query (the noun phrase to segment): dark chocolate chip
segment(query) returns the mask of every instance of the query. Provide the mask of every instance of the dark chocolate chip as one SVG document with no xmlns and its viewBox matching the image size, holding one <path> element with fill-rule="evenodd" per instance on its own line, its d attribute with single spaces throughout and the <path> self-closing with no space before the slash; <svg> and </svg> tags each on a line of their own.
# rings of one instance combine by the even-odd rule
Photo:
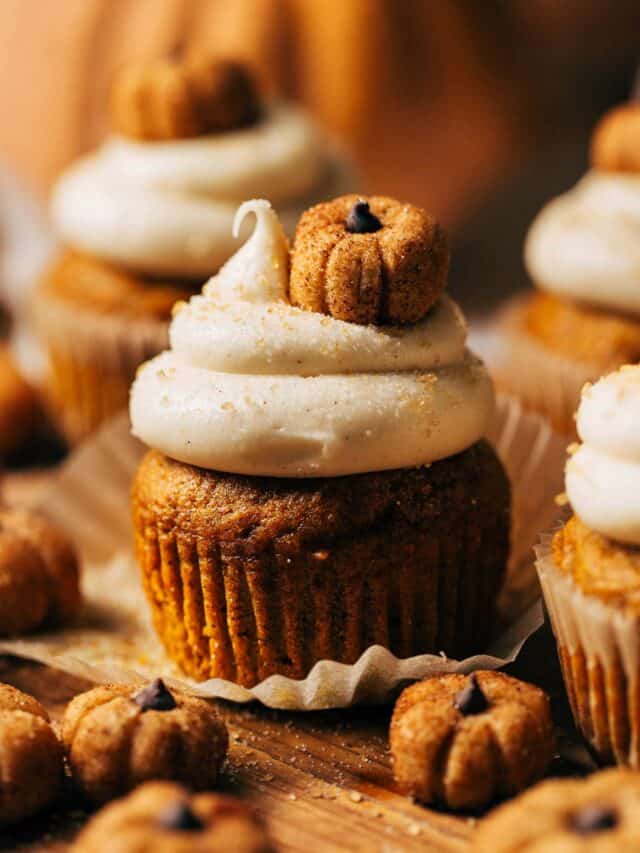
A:
<svg viewBox="0 0 640 853">
<path fill-rule="evenodd" d="M 155 711 L 167 711 L 176 708 L 176 703 L 173 696 L 165 685 L 162 679 L 158 678 L 142 689 L 133 696 L 133 700 L 144 711 L 154 710 Z"/>
<path fill-rule="evenodd" d="M 594 804 L 596 805 L 588 805 L 572 815 L 571 820 L 571 827 L 574 832 L 580 835 L 588 835 L 604 831 L 615 828 L 618 823 L 618 816 L 616 812 L 613 808 Z"/>
<path fill-rule="evenodd" d="M 346 230 L 351 233 L 374 233 L 382 228 L 382 223 L 370 210 L 369 203 L 365 201 L 361 200 L 354 204 L 348 214 L 346 221 Z"/>
<path fill-rule="evenodd" d="M 195 831 L 201 831 L 204 827 L 203 822 L 193 813 L 187 801 L 179 800 L 168 805 L 162 812 L 158 818 L 158 824 L 163 828 L 168 830 L 194 832 Z"/>
<path fill-rule="evenodd" d="M 475 672 L 469 677 L 468 682 L 464 688 L 455 695 L 453 702 L 454 706 L 465 716 L 469 716 L 482 713 L 487 710 L 489 704 L 477 680 Z"/>
</svg>

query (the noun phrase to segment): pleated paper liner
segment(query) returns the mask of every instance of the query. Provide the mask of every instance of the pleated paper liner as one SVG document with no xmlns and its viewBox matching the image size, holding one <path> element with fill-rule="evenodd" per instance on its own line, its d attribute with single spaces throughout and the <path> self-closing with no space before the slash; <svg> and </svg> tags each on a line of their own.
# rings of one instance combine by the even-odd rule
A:
<svg viewBox="0 0 640 853">
<path fill-rule="evenodd" d="M 489 436 L 510 475 L 514 496 L 514 522 L 512 555 L 506 586 L 500 602 L 501 622 L 498 638 L 490 648 L 464 660 L 452 660 L 441 654 L 424 654 L 400 661 L 382 646 L 371 646 L 353 666 L 327 661 L 318 662 L 303 681 L 273 675 L 249 690 L 219 678 L 197 683 L 182 675 L 166 656 L 152 628 L 137 566 L 133 558 L 129 500 L 131 478 L 145 448 L 130 436 L 127 416 L 118 416 L 71 456 L 42 508 L 68 531 L 83 554 L 86 607 L 82 621 L 73 629 L 0 643 L 0 651 L 34 659 L 95 682 L 121 681 L 134 682 L 162 675 L 172 685 L 206 697 L 220 697 L 242 703 L 256 698 L 269 707 L 304 710 L 346 707 L 356 703 L 380 703 L 388 700 L 409 681 L 439 672 L 468 672 L 480 668 L 498 668 L 516 658 L 525 640 L 542 624 L 542 611 L 532 549 L 540 530 L 549 529 L 559 513 L 554 500 L 561 488 L 566 443 L 540 417 L 523 413 L 518 402 L 502 396 Z"/>
<path fill-rule="evenodd" d="M 601 763 L 616 763 L 640 769 L 640 619 L 582 593 L 572 579 L 556 568 L 551 555 L 552 534 L 545 534 L 536 548 L 537 568 L 547 609 L 556 640 L 564 680 L 576 725 Z"/>
<path fill-rule="evenodd" d="M 44 385 L 45 397 L 53 420 L 68 442 L 74 445 L 93 432 L 102 423 L 126 407 L 131 384 L 138 366 L 168 346 L 168 321 L 153 319 L 133 319 L 129 317 L 82 310 L 76 305 L 40 292 L 33 306 L 33 318 L 48 365 Z"/>
<path fill-rule="evenodd" d="M 598 371 L 589 365 L 571 361 L 556 354 L 538 343 L 524 328 L 522 322 L 522 308 L 525 298 L 516 296 L 506 306 L 488 332 L 486 340 L 487 348 L 480 347 L 480 352 L 490 366 L 498 387 L 506 393 L 521 400 L 525 408 L 548 417 L 555 429 L 572 438 L 576 436 L 574 415 L 579 403 L 582 389 L 585 384 L 598 378 Z"/>
</svg>

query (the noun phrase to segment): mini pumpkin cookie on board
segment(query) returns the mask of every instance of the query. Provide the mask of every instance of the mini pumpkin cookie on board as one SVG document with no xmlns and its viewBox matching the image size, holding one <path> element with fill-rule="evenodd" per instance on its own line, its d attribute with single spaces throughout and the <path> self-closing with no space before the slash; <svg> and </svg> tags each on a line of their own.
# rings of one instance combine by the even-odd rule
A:
<svg viewBox="0 0 640 853">
<path fill-rule="evenodd" d="M 82 604 L 79 582 L 79 564 L 74 547 L 64 532 L 54 523 L 35 511 L 24 509 L 0 508 L 0 636 L 25 633 L 42 627 L 55 627 L 66 624 L 74 618 Z"/>
<path fill-rule="evenodd" d="M 48 715 L 43 706 L 32 697 L 7 684 L 0 683 L 0 827 L 30 817 L 53 803 L 60 791 L 64 774 L 62 747 L 50 724 Z"/>
<path fill-rule="evenodd" d="M 511 802 L 499 807 L 480 823 L 472 847 L 474 853 L 543 853 L 550 850 L 559 853 L 583 853 L 590 850 L 600 853 L 634 853 L 640 849 L 640 773 L 625 769 L 612 769 L 596 773 L 585 779 L 554 779 L 543 782 Z"/>
<path fill-rule="evenodd" d="M 291 302 L 300 308 L 330 315 L 346 322 L 378 325 L 414 323 L 424 317 L 444 290 L 449 268 L 449 255 L 445 235 L 436 220 L 421 208 L 382 196 L 347 195 L 309 208 L 301 217 L 296 232 L 292 251 L 290 285 Z"/>
<path fill-rule="evenodd" d="M 227 751 L 228 739 L 226 727 L 210 703 L 177 691 L 170 691 L 159 678 L 142 688 L 129 685 L 109 685 L 97 687 L 74 698 L 67 707 L 62 724 L 62 736 L 74 782 L 85 798 L 93 804 L 101 804 L 127 792 L 145 781 L 162 779 L 185 783 L 195 790 L 206 790 L 215 786 Z"/>
<path fill-rule="evenodd" d="M 179 785 L 163 782 L 148 782 L 129 795 L 103 808 L 88 824 L 78 837 L 72 848 L 72 853 L 189 853 L 272 853 L 275 849 L 270 842 L 263 824 L 251 808 L 238 799 L 223 795 L 208 793 L 193 794 Z"/>
<path fill-rule="evenodd" d="M 554 754 L 555 742 L 548 698 L 540 688 L 498 672 L 480 671 L 469 676 L 450 674 L 434 677 L 408 687 L 401 695 L 394 709 L 390 730 L 390 745 L 394 777 L 402 791 L 425 803 L 441 803 L 453 809 L 479 809 L 498 799 L 514 795 L 539 779 L 544 773 Z"/>
</svg>

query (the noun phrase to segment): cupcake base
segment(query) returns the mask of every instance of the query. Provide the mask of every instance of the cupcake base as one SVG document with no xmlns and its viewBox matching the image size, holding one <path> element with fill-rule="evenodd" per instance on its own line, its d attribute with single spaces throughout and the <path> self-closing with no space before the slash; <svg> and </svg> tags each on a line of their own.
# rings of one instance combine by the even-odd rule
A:
<svg viewBox="0 0 640 853">
<path fill-rule="evenodd" d="M 126 273 L 98 260 L 67 251 L 48 272 L 39 289 L 33 308 L 33 318 L 38 336 L 47 354 L 48 372 L 44 393 L 52 418 L 65 438 L 73 444 L 90 434 L 105 419 L 126 407 L 131 383 L 140 364 L 162 351 L 168 345 L 168 322 L 173 302 L 191 295 L 194 286 L 154 282 Z"/>
<path fill-rule="evenodd" d="M 152 450 L 139 466 L 132 492 L 136 550 L 155 627 L 169 654 L 190 675 L 201 680 L 219 676 L 249 687 L 276 672 L 300 679 L 322 658 L 353 664 L 370 645 L 381 644 L 398 656 L 445 651 L 451 658 L 485 650 L 495 621 L 495 603 L 504 576 L 509 544 L 509 484 L 499 461 L 489 445 L 482 441 L 463 453 L 422 468 L 308 480 L 247 477 L 217 473 L 178 463 Z"/>
<path fill-rule="evenodd" d="M 583 385 L 626 363 L 634 363 L 640 360 L 640 323 L 595 309 L 581 306 L 544 294 L 532 292 L 512 299 L 501 313 L 497 325 L 500 341 L 500 349 L 492 366 L 498 386 L 508 393 L 520 398 L 525 408 L 548 417 L 556 429 L 569 436 L 575 436 L 575 415 Z"/>
<path fill-rule="evenodd" d="M 545 602 L 557 644 L 561 668 L 575 723 L 598 761 L 605 764 L 614 763 L 640 769 L 640 619 L 621 607 L 615 594 L 608 601 L 581 589 L 573 578 L 556 565 L 558 549 L 567 546 L 557 539 L 552 549 L 552 537 L 546 535 L 537 549 L 537 568 Z M 580 535 L 580 531 L 570 531 L 570 536 Z M 565 528 L 555 535 L 564 536 Z M 573 519 L 568 524 L 575 524 L 577 520 Z"/>
</svg>

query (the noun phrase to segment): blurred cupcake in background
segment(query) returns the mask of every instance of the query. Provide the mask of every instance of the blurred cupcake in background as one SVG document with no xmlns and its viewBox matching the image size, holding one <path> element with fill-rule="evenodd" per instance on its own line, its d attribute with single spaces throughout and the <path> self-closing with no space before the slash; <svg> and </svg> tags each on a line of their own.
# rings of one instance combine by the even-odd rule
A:
<svg viewBox="0 0 640 853">
<path fill-rule="evenodd" d="M 525 406 L 550 416 L 555 427 L 570 435 L 575 431 L 574 415 L 583 385 L 620 366 L 640 361 L 640 103 L 632 102 L 609 111 L 596 128 L 591 142 L 591 169 L 571 190 L 545 205 L 530 229 L 525 246 L 525 263 L 537 290 L 512 300 L 500 319 L 501 351 L 497 361 L 498 383 L 520 396 Z"/>
<path fill-rule="evenodd" d="M 113 134 L 95 151 L 64 172 L 54 188 L 51 205 L 52 222 L 63 247 L 54 264 L 46 270 L 34 301 L 35 324 L 48 356 L 47 394 L 56 422 L 72 444 L 91 432 L 102 420 L 125 406 L 136 366 L 167 346 L 168 321 L 173 303 L 198 291 L 205 280 L 236 250 L 231 227 L 239 199 L 267 195 L 273 199 L 286 229 L 291 233 L 302 210 L 319 199 L 354 187 L 352 171 L 306 114 L 287 102 L 264 102 L 247 70 L 237 63 L 199 54 L 125 66 L 113 81 L 110 105 Z"/>
<path fill-rule="evenodd" d="M 625 366 L 584 389 L 577 416 L 577 425 L 582 444 L 572 446 L 566 470 L 566 492 L 573 514 L 553 536 L 544 536 L 538 551 L 537 570 L 556 639 L 565 682 L 576 724 L 600 761 L 640 767 L 640 431 L 640 365 Z"/>
</svg>

